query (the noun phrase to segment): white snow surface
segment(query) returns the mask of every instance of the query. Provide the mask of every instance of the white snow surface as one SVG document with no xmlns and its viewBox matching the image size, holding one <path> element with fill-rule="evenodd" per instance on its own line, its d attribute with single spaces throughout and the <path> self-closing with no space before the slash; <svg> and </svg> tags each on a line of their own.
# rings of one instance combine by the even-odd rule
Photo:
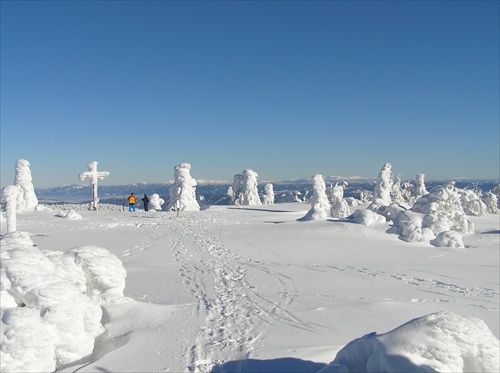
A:
<svg viewBox="0 0 500 373">
<path fill-rule="evenodd" d="M 384 218 L 360 204 L 354 214 L 361 224 L 331 218 L 307 221 L 301 219 L 312 205 L 299 202 L 264 206 L 213 206 L 201 211 L 182 211 L 178 217 L 171 211 L 128 213 L 103 206 L 99 211 L 78 210 L 81 220 L 63 219 L 51 208 L 23 211 L 17 215 L 17 232 L 6 234 L 6 221 L 2 219 L 1 305 L 2 321 L 1 371 L 6 372 L 48 371 L 69 372 L 280 372 L 499 372 L 499 275 L 500 215 L 469 216 L 475 231 L 461 235 L 463 246 L 434 247 L 429 241 L 405 242 Z M 443 234 L 442 240 L 452 242 L 454 235 Z"/>
</svg>

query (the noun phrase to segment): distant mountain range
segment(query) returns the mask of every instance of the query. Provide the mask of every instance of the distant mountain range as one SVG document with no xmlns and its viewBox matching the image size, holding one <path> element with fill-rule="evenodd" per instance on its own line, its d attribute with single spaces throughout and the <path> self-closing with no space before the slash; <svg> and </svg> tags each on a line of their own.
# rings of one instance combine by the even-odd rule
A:
<svg viewBox="0 0 500 373">
<path fill-rule="evenodd" d="M 121 204 L 132 192 L 140 198 L 144 194 L 150 195 L 156 193 L 168 203 L 169 197 L 169 190 L 172 185 L 171 181 L 163 183 L 141 183 L 125 185 L 98 185 L 98 193 L 101 203 L 108 203 Z M 66 185 L 49 188 L 35 188 L 35 192 L 39 200 L 43 202 L 89 202 L 92 198 L 92 187 L 88 185 Z M 264 185 L 268 183 L 272 184 L 276 196 L 284 196 L 280 200 L 284 202 L 293 201 L 296 196 L 306 196 L 312 192 L 312 178 L 301 178 L 301 179 L 278 181 L 260 181 L 258 186 L 259 192 L 263 192 Z M 222 204 L 229 204 L 229 199 L 226 193 L 232 182 L 226 181 L 199 181 L 196 190 L 197 196 L 203 196 L 204 201 L 207 205 Z M 373 192 L 376 179 L 365 179 L 358 177 L 344 178 L 331 176 L 324 179 L 327 185 L 346 180 L 349 184 L 345 191 L 345 196 L 357 197 L 361 191 Z M 477 187 L 485 191 L 491 190 L 497 185 L 499 181 L 487 180 L 461 180 L 456 182 L 456 186 L 460 188 L 473 188 Z M 430 181 L 425 183 L 428 190 L 438 185 L 447 183 L 449 181 Z M 290 196 L 285 198 L 285 194 Z"/>
</svg>

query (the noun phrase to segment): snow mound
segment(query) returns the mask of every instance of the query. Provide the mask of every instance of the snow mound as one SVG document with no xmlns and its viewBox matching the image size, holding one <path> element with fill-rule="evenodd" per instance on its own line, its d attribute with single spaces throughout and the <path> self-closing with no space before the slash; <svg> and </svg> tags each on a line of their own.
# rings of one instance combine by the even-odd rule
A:
<svg viewBox="0 0 500 373">
<path fill-rule="evenodd" d="M 102 302 L 123 299 L 126 272 L 118 258 L 104 249 L 92 246 L 83 246 L 72 249 L 65 253 L 57 252 L 44 253 L 38 249 L 27 232 L 12 232 L 1 237 L 0 289 L 1 297 L 2 345 L 0 352 L 1 371 L 53 371 L 60 367 L 71 363 L 91 354 L 94 348 L 95 338 L 105 331 L 101 322 L 103 313 L 101 307 Z"/>
<path fill-rule="evenodd" d="M 82 218 L 83 217 L 79 214 L 73 209 L 72 209 L 68 212 L 66 212 L 62 211 L 55 215 L 58 217 L 65 218 L 71 220 L 81 220 Z"/>
<path fill-rule="evenodd" d="M 348 218 L 354 223 L 361 224 L 367 226 L 384 223 L 386 222 L 386 219 L 382 216 L 370 210 L 364 209 L 357 209 Z"/>
<path fill-rule="evenodd" d="M 353 341 L 346 345 L 329 365 L 320 371 L 321 373 L 342 372 L 346 373 L 353 372 L 464 372 L 496 372 L 500 371 L 499 354 L 499 342 L 482 320 L 471 317 L 465 317 L 449 312 L 442 312 L 430 314 L 410 321 L 387 333 L 378 335 L 374 332 Z"/>
</svg>

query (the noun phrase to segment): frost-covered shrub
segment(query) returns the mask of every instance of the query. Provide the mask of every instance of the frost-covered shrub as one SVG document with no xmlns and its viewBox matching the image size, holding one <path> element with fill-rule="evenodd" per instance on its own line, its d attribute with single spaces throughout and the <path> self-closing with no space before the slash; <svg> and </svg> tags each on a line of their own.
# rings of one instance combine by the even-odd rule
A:
<svg viewBox="0 0 500 373">
<path fill-rule="evenodd" d="M 199 211 L 200 207 L 197 201 L 195 192 L 197 183 L 194 178 L 191 177 L 190 173 L 191 165 L 187 163 L 182 163 L 174 167 L 174 183 L 170 189 L 169 188 L 170 202 L 168 208 L 169 210 L 176 209 L 177 204 L 180 211 Z"/>
<path fill-rule="evenodd" d="M 462 189 L 457 189 L 457 191 L 460 195 L 461 204 L 466 215 L 473 216 L 483 216 L 487 213 L 487 208 L 485 204 L 481 200 L 479 196 L 472 190 Z"/>
<path fill-rule="evenodd" d="M 443 231 L 438 234 L 436 238 L 430 241 L 433 246 L 440 247 L 463 248 L 464 248 L 462 237 L 458 232 L 454 231 Z"/>
<path fill-rule="evenodd" d="M 397 230 L 400 239 L 407 242 L 422 242 L 427 241 L 435 237 L 431 230 L 425 227 L 422 227 L 423 215 L 421 214 L 410 211 L 400 211 L 396 216 L 393 221 L 394 223 L 393 227 Z"/>
<path fill-rule="evenodd" d="M 313 177 L 313 195 L 311 199 L 311 209 L 307 213 L 301 220 L 309 220 L 326 219 L 330 216 L 330 212 L 331 206 L 328 200 L 326 192 L 326 187 L 324 179 L 321 174 L 318 174 Z"/>
<path fill-rule="evenodd" d="M 17 206 L 17 211 L 19 212 L 25 209 L 32 209 L 38 204 L 38 200 L 34 191 L 34 187 L 32 183 L 32 179 L 30 167 L 29 168 L 30 164 L 27 160 L 21 159 L 16 162 L 15 177 L 14 184 L 20 188 L 22 192 L 18 195 Z"/>
<path fill-rule="evenodd" d="M 270 183 L 269 183 L 264 186 L 263 204 L 266 205 L 274 204 L 274 194 L 273 185 Z"/>
<path fill-rule="evenodd" d="M 484 321 L 473 317 L 465 317 L 449 312 L 438 312 L 414 319 L 387 333 L 379 334 L 374 332 L 352 341 L 339 351 L 333 361 L 320 372 L 379 372 L 394 373 L 399 372 L 499 372 L 500 348 L 498 340 L 487 326 Z"/>
<path fill-rule="evenodd" d="M 439 223 L 434 227 L 446 225 L 452 230 L 465 234 L 474 232 L 474 226 L 472 222 L 468 220 L 462 207 L 460 195 L 454 185 L 454 181 L 447 184 L 438 186 L 429 193 L 421 197 L 413 206 L 411 210 L 417 212 L 433 216 L 426 219 L 429 221 L 441 221 L 440 225 Z M 435 235 L 441 232 L 432 229 Z"/>
<path fill-rule="evenodd" d="M 330 201 L 331 205 L 330 216 L 334 218 L 340 218 L 342 219 L 347 217 L 350 215 L 350 211 L 349 206 L 347 202 L 344 198 L 344 191 L 348 184 L 347 182 L 341 182 L 336 184 L 329 190 Z"/>
<path fill-rule="evenodd" d="M 304 196 L 298 191 L 287 191 L 285 192 L 280 192 L 275 198 L 275 203 L 283 203 L 300 202 L 304 202 Z"/>
<path fill-rule="evenodd" d="M 150 209 L 153 210 L 162 210 L 162 205 L 164 204 L 164 200 L 156 193 L 153 193 L 149 198 Z"/>
</svg>

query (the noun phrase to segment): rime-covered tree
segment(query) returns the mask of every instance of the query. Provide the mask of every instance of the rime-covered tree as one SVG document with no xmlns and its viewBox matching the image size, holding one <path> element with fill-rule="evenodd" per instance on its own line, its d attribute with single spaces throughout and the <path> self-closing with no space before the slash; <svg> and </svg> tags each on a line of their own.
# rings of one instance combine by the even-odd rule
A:
<svg viewBox="0 0 500 373">
<path fill-rule="evenodd" d="M 423 174 L 417 174 L 416 179 L 415 195 L 416 199 L 417 199 L 427 194 L 429 192 L 426 190 L 425 183 L 425 175 Z"/>
<path fill-rule="evenodd" d="M 498 207 L 498 199 L 497 197 L 494 193 L 490 192 L 483 192 L 481 196 L 481 199 L 486 206 L 487 212 L 492 214 L 496 214 L 500 213 L 500 211 Z"/>
<path fill-rule="evenodd" d="M 316 174 L 313 178 L 313 195 L 311 199 L 311 207 L 308 213 L 300 220 L 312 220 L 327 219 L 330 215 L 331 206 L 326 193 L 326 185 L 323 176 L 320 174 Z"/>
<path fill-rule="evenodd" d="M 267 184 L 266 183 L 264 187 L 263 204 L 266 205 L 274 204 L 274 198 L 275 198 L 274 194 L 273 185 L 270 183 Z"/>
<path fill-rule="evenodd" d="M 227 194 L 231 199 L 231 204 L 234 205 L 238 205 L 240 202 L 240 197 L 242 180 L 243 176 L 240 174 L 236 174 L 233 178 L 233 182 L 231 186 L 228 189 Z"/>
<path fill-rule="evenodd" d="M 92 187 L 93 195 L 93 201 L 91 207 L 92 210 L 96 211 L 98 207 L 98 202 L 99 202 L 97 190 L 98 188 L 98 180 L 101 180 L 105 178 L 110 174 L 106 171 L 97 171 L 97 167 L 98 163 L 97 161 L 92 161 L 87 165 L 89 170 L 79 174 L 79 180 L 82 181 L 88 178 Z"/>
<path fill-rule="evenodd" d="M 392 176 L 391 167 L 392 167 L 390 163 L 385 163 L 377 178 L 374 190 L 374 199 L 372 203 L 368 207 L 369 210 L 375 211 L 382 206 L 387 206 L 391 204 L 391 191 L 393 183 Z"/>
<path fill-rule="evenodd" d="M 32 209 L 38 205 L 38 200 L 34 191 L 34 187 L 32 183 L 32 178 L 30 168 L 30 164 L 26 159 L 21 159 L 16 162 L 15 176 L 14 185 L 19 187 L 21 191 L 18 195 L 17 200 L 17 204 L 16 208 L 18 212 L 19 212 L 25 209 Z"/>
<path fill-rule="evenodd" d="M 238 196 L 239 205 L 262 205 L 258 192 L 258 180 L 257 182 L 258 174 L 250 169 L 247 169 L 242 172 L 242 176 L 239 197 Z"/>
<path fill-rule="evenodd" d="M 174 167 L 174 183 L 169 190 L 170 200 L 168 209 L 175 209 L 177 205 L 181 211 L 199 211 L 200 207 L 196 198 L 196 187 L 197 183 L 195 179 L 191 177 L 190 173 L 191 165 L 188 163 L 182 163 Z"/>
<path fill-rule="evenodd" d="M 401 176 L 397 175 L 394 180 L 392 185 L 390 194 L 391 196 L 391 201 L 394 203 L 400 203 L 398 204 L 404 203 L 404 201 L 401 183 Z"/>
<path fill-rule="evenodd" d="M 455 186 L 455 182 L 450 182 L 445 185 L 440 185 L 435 188 L 429 193 L 421 197 L 412 207 L 412 211 L 425 214 L 423 218 L 422 227 L 429 227 L 435 235 L 444 231 L 453 230 L 465 234 L 474 232 L 474 224 L 467 218 L 461 202 L 461 196 Z"/>
<path fill-rule="evenodd" d="M 2 201 L 5 207 L 7 224 L 7 233 L 11 233 L 17 230 L 16 216 L 19 197 L 23 192 L 20 186 L 14 185 L 8 185 L 3 189 L 2 196 Z"/>
<path fill-rule="evenodd" d="M 344 198 L 344 191 L 348 184 L 347 182 L 343 181 L 335 184 L 330 190 L 331 211 L 330 215 L 334 218 L 338 218 L 342 219 L 348 217 L 350 214 L 350 210 L 347 202 Z"/>
</svg>

